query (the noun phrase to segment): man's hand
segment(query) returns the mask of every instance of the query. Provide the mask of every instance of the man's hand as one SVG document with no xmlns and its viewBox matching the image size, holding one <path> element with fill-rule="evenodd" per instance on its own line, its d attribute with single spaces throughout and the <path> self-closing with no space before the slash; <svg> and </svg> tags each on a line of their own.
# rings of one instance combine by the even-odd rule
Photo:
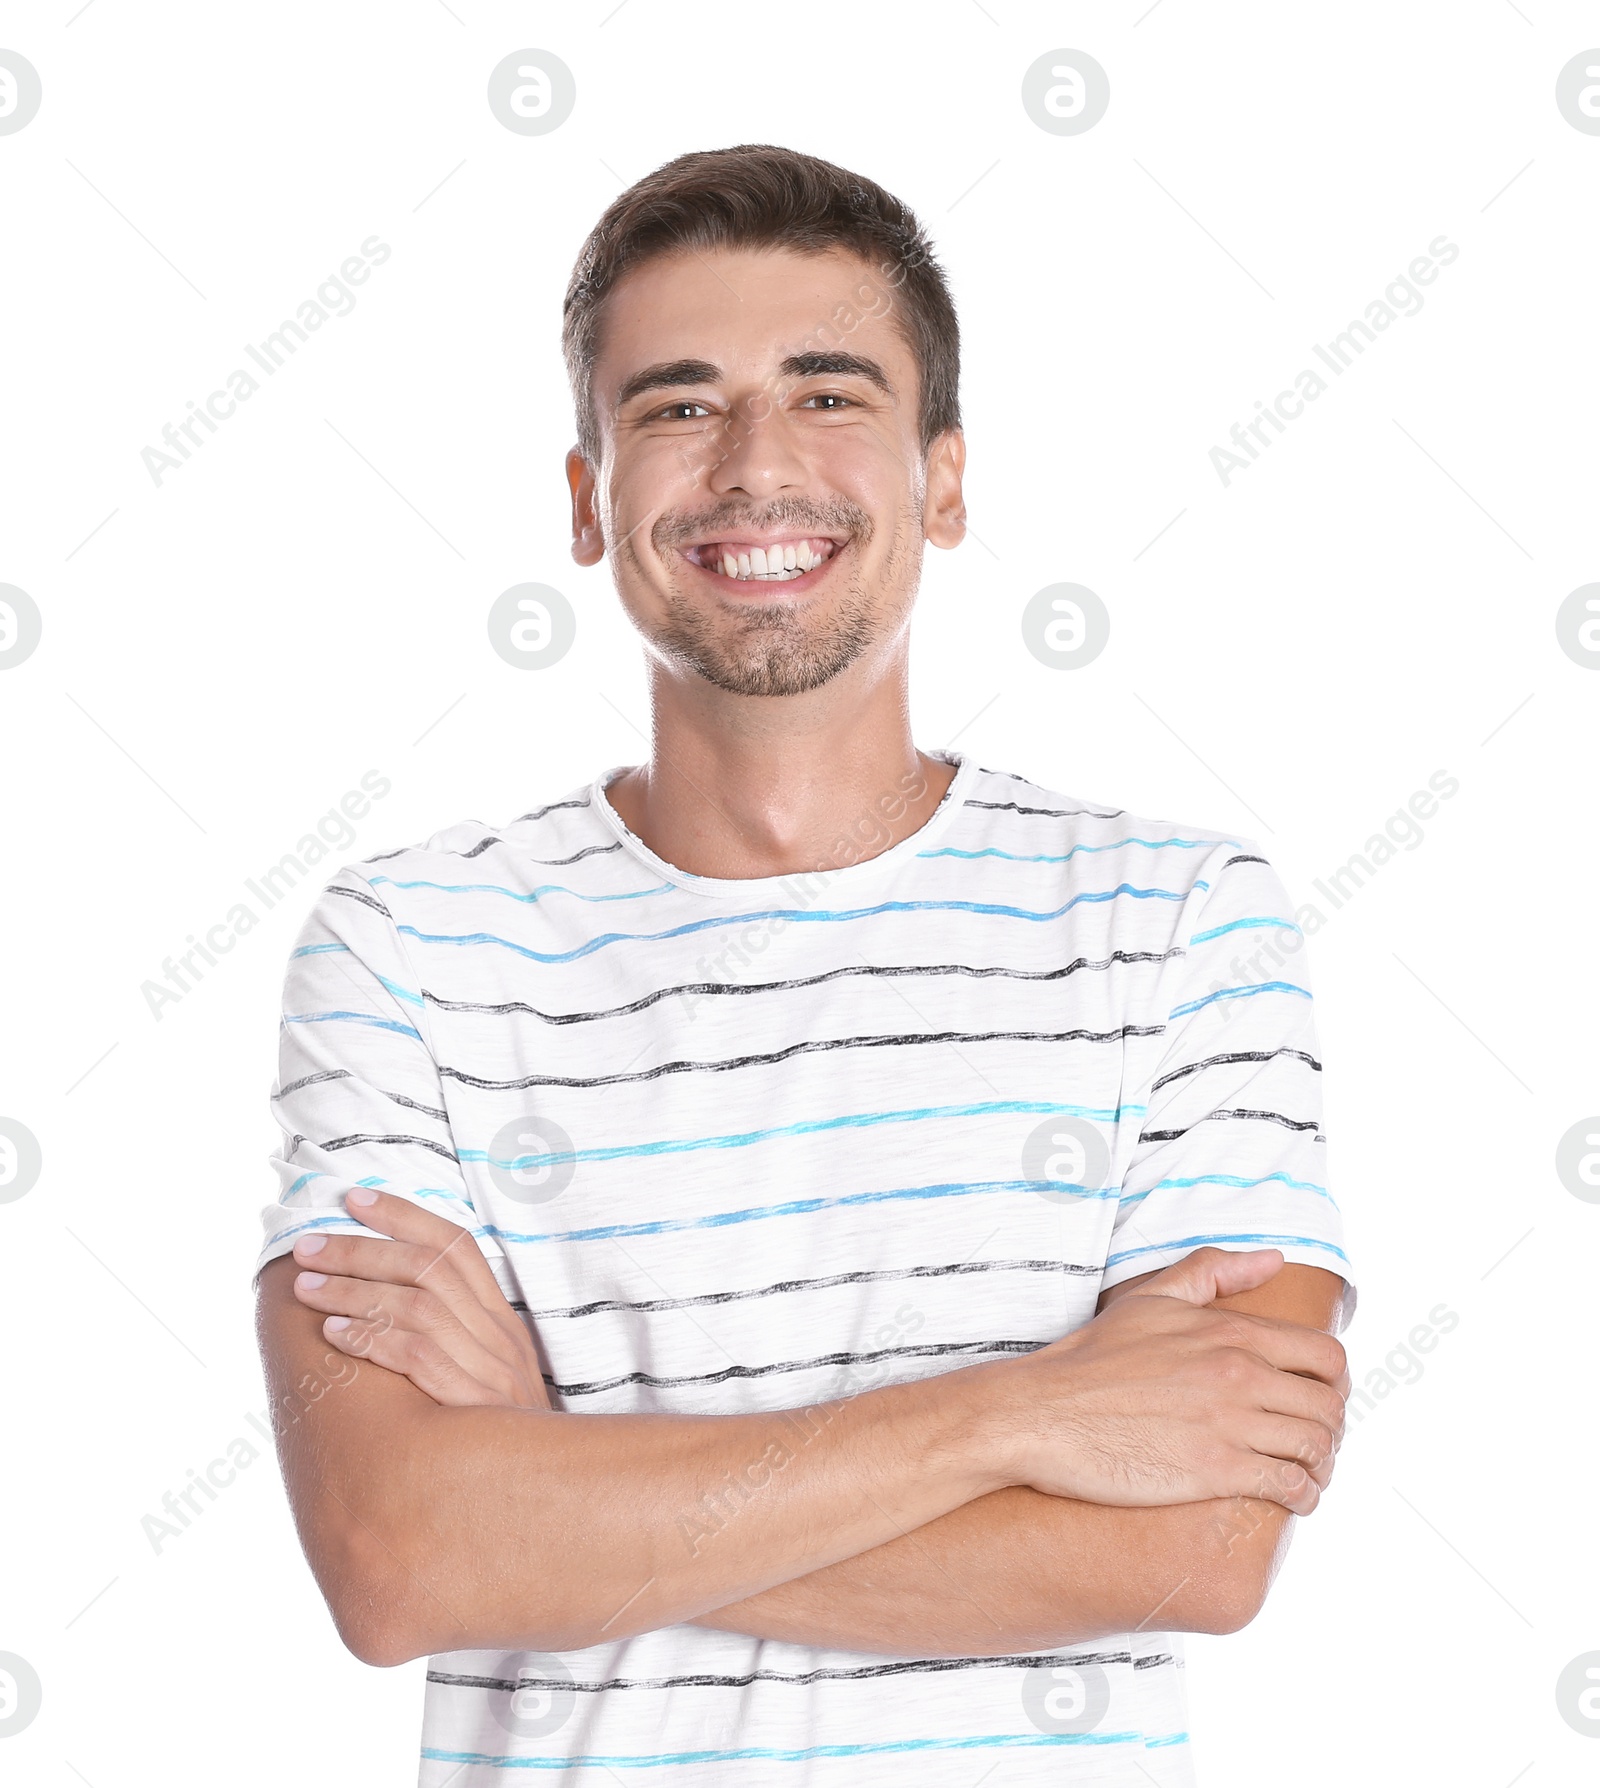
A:
<svg viewBox="0 0 1600 1788">
<path fill-rule="evenodd" d="M 314 1234 L 301 1237 L 293 1249 L 296 1263 L 306 1268 L 293 1281 L 296 1300 L 328 1315 L 322 1331 L 333 1347 L 401 1374 L 443 1407 L 489 1405 L 529 1409 L 551 1408 L 537 1352 L 526 1328 L 507 1302 L 489 1266 L 467 1230 L 400 1198 L 359 1187 L 345 1196 L 350 1216 L 394 1239 Z"/>
<path fill-rule="evenodd" d="M 1301 1325 L 1212 1307 L 1214 1300 L 1259 1287 L 1283 1268 L 1283 1256 L 1275 1249 L 1238 1253 L 1206 1246 L 1143 1282 L 1066 1338 L 1025 1356 L 968 1370 L 992 1375 L 1007 1412 L 1010 1479 L 1050 1494 L 1112 1506 L 1158 1506 L 1243 1495 L 1275 1502 L 1298 1514 L 1311 1513 L 1331 1475 L 1350 1384 L 1343 1347 L 1332 1336 Z"/>
</svg>

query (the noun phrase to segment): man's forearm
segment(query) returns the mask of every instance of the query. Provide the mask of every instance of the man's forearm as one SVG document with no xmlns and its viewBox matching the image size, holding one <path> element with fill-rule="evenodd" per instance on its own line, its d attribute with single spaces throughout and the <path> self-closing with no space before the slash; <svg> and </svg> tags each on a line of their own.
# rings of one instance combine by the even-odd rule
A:
<svg viewBox="0 0 1600 1788">
<path fill-rule="evenodd" d="M 351 1381 L 305 1402 L 283 1434 L 282 1455 L 304 1543 L 348 1643 L 370 1662 L 391 1663 L 442 1649 L 569 1650 L 683 1621 L 881 1544 L 1005 1483 L 986 1460 L 988 1400 L 964 1396 L 955 1378 L 896 1386 L 798 1412 L 705 1417 L 578 1415 L 535 1409 L 438 1406 L 405 1379 L 370 1363 L 350 1361 Z M 316 1316 L 288 1294 L 289 1262 L 273 1262 L 262 1274 L 262 1323 L 275 1399 L 286 1408 L 328 1358 Z M 721 1528 L 710 1549 L 701 1537 Z"/>
<path fill-rule="evenodd" d="M 1246 1498 L 1151 1508 L 1107 1507 L 1012 1487 L 980 1498 L 884 1545 L 701 1616 L 693 1624 L 799 1644 L 901 1656 L 996 1655 L 1074 1644 L 1141 1629 L 1216 1632 L 1235 1631 L 1255 1614 L 1287 1545 L 1292 1523 L 1282 1506 Z"/>
</svg>

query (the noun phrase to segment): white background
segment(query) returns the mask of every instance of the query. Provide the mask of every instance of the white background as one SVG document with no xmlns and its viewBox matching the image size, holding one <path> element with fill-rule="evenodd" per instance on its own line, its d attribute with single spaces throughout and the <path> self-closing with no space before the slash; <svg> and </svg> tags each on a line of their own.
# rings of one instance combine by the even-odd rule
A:
<svg viewBox="0 0 1600 1788">
<path fill-rule="evenodd" d="M 1128 0 L 1063 8 L 996 0 L 763 9 L 741 3 L 160 5 L 10 5 L 0 37 L 41 72 L 43 108 L 0 148 L 4 322 L 1 579 L 29 592 L 45 618 L 38 652 L 0 677 L 0 784 L 5 796 L 0 1110 L 38 1135 L 43 1175 L 0 1215 L 5 1422 L 0 1643 L 40 1672 L 44 1710 L 0 1755 L 23 1783 L 398 1783 L 413 1779 L 424 1664 L 378 1672 L 344 1654 L 299 1552 L 276 1468 L 246 1417 L 263 1406 L 249 1286 L 268 1174 L 278 986 L 315 874 L 157 1020 L 140 989 L 373 768 L 393 783 L 330 868 L 470 818 L 502 821 L 643 750 L 643 673 L 605 568 L 571 564 L 561 459 L 574 434 L 558 344 L 560 298 L 582 236 L 621 187 L 682 150 L 768 140 L 820 154 L 878 179 L 927 219 L 961 307 L 972 540 L 927 562 L 914 654 L 916 735 L 1071 793 L 1256 839 L 1295 894 L 1332 914 L 1310 945 L 1325 1055 L 1332 1169 L 1360 1270 L 1361 1311 L 1346 1337 L 1359 1384 L 1442 1302 L 1460 1322 L 1353 1430 L 1325 1509 L 1304 1524 L 1263 1616 L 1241 1636 L 1190 1642 L 1192 1723 L 1203 1783 L 1592 1782 L 1600 1748 L 1557 1717 L 1556 1675 L 1600 1640 L 1593 1541 L 1594 1301 L 1600 1210 L 1565 1191 L 1553 1166 L 1559 1137 L 1600 1108 L 1593 1034 L 1597 675 L 1558 650 L 1555 608 L 1596 569 L 1596 219 L 1600 146 L 1556 110 L 1557 70 L 1600 39 L 1600 10 L 1558 0 L 1319 5 Z M 139 456 L 374 233 L 394 252 L 336 318 L 158 488 Z M 1442 232 L 1460 257 L 1250 469 L 1223 486 L 1207 456 Z M 577 645 L 554 670 L 519 672 L 491 652 L 483 623 L 493 597 L 523 579 L 556 584 L 578 610 Z M 1017 620 L 1035 589 L 1065 579 L 1096 589 L 1113 616 L 1110 647 L 1086 670 L 1048 670 L 1025 651 Z M 1086 135 L 1049 136 L 1021 108 L 1022 71 L 1054 47 L 1086 49 L 1110 72 L 1110 110 Z M 513 135 L 487 109 L 488 70 L 523 46 L 553 50 L 576 74 L 577 108 L 552 135 Z M 1337 913 L 1313 890 L 1440 769 L 1461 790 Z M 140 1520 L 243 1435 L 260 1456 L 157 1554 Z"/>
</svg>

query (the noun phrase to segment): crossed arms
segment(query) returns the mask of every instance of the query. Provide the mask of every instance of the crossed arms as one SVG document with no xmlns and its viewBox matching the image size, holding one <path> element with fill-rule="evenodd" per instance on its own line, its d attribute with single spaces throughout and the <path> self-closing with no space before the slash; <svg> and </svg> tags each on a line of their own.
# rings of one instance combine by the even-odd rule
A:
<svg viewBox="0 0 1600 1788">
<path fill-rule="evenodd" d="M 303 1546 L 346 1646 L 379 1666 L 453 1649 L 573 1650 L 682 1621 L 798 1643 L 902 1655 L 994 1655 L 1069 1644 L 1136 1629 L 1233 1632 L 1257 1613 L 1289 1539 L 1288 1513 L 1310 1513 L 1331 1475 L 1349 1382 L 1336 1327 L 1344 1282 L 1321 1269 L 1210 1248 L 1106 1293 L 1092 1323 L 1038 1351 L 791 1412 L 715 1416 L 577 1415 L 550 1410 L 533 1344 L 468 1232 L 398 1197 L 357 1191 L 349 1214 L 386 1237 L 308 1237 L 259 1275 L 258 1323 L 285 1475 Z M 687 1516 L 732 1483 L 725 1524 L 696 1539 Z"/>
</svg>

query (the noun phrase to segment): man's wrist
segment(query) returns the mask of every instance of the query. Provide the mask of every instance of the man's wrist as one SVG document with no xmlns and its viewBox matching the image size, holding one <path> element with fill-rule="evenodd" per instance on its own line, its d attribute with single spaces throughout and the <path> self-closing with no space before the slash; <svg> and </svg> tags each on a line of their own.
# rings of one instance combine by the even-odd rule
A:
<svg viewBox="0 0 1600 1788">
<path fill-rule="evenodd" d="M 962 1503 L 1025 1482 L 1020 1466 L 1020 1433 L 1009 1392 L 1011 1384 L 1003 1361 L 958 1369 L 902 1388 L 917 1393 L 924 1425 L 922 1444 L 924 1469 L 958 1487 Z"/>
</svg>

